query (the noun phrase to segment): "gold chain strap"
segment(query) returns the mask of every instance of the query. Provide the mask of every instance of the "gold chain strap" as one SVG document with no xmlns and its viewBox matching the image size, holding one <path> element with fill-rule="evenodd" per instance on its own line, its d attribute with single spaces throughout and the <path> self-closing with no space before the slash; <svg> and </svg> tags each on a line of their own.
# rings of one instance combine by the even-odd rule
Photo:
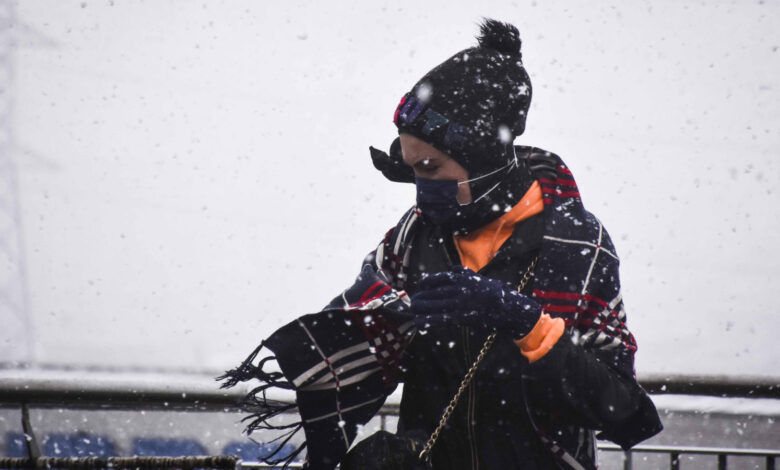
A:
<svg viewBox="0 0 780 470">
<path fill-rule="evenodd" d="M 454 410 L 460 397 L 469 385 L 475 374 L 477 367 L 487 352 L 493 344 L 497 334 L 493 332 L 487 338 L 478 356 L 465 376 L 458 390 L 445 410 L 437 427 L 432 434 L 423 449 L 419 455 L 419 460 L 426 460 L 430 458 L 430 453 L 447 421 Z"/>
<path fill-rule="evenodd" d="M 526 270 L 517 289 L 519 293 L 524 289 L 526 285 L 530 280 L 533 275 L 533 270 L 539 258 L 538 254 L 532 261 Z"/>
<path fill-rule="evenodd" d="M 420 460 L 427 461 L 430 459 L 430 452 L 438 439 L 440 434 L 454 410 L 462 394 L 468 387 L 473 379 L 478 366 L 496 339 L 497 334 L 494 330 L 486 339 L 476 359 L 464 377 L 457 391 L 444 411 L 437 427 L 433 432 L 420 453 L 418 457 Z M 532 272 L 538 260 L 538 255 L 528 267 L 525 272 L 518 287 L 518 292 L 522 291 L 532 276 Z"/>
</svg>

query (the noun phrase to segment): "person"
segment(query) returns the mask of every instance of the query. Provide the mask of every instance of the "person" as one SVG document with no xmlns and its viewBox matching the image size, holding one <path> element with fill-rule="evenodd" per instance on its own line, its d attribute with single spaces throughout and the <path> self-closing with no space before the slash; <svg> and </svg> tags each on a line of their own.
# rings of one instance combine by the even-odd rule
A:
<svg viewBox="0 0 780 470">
<path fill-rule="evenodd" d="M 398 382 L 404 382 L 397 433 L 424 442 L 437 430 L 429 455 L 433 469 L 517 468 L 522 469 L 596 469 L 596 432 L 627 449 L 663 429 L 653 403 L 636 380 L 633 367 L 636 341 L 627 327 L 614 245 L 601 222 L 584 208 L 573 175 L 557 155 L 538 148 L 514 145 L 515 138 L 523 133 L 533 88 L 523 65 L 519 32 L 513 25 L 485 19 L 476 46 L 460 51 L 425 74 L 400 101 L 393 118 L 399 134 L 387 153 L 371 147 L 372 163 L 391 181 L 416 184 L 417 202 L 366 259 L 357 282 L 318 314 L 304 316 L 275 332 L 238 368 L 228 372 L 228 386 L 255 377 L 266 383 L 250 394 L 257 411 L 249 428 L 270 427 L 268 419 L 295 407 L 303 420 L 284 429 L 304 429 L 310 468 L 333 468 L 344 456 L 355 436 L 355 426 L 369 421 Z M 279 407 L 257 396 L 271 386 L 296 390 L 296 404 Z M 252 363 L 263 346 L 274 352 L 282 373 L 267 373 Z M 454 409 L 440 428 L 443 412 L 452 402 Z M 349 468 L 364 467 L 348 454 Z M 470 382 L 463 379 L 472 368 L 475 372 Z M 363 452 L 359 458 L 375 458 L 372 452 Z"/>
</svg>

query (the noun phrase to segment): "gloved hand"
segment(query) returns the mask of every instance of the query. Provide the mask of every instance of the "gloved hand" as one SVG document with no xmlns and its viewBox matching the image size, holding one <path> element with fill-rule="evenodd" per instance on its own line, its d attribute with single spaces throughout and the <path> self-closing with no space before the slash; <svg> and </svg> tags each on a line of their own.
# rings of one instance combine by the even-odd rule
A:
<svg viewBox="0 0 780 470">
<path fill-rule="evenodd" d="M 419 282 L 419 291 L 411 297 L 411 310 L 416 316 L 415 321 L 420 329 L 429 325 L 434 326 L 448 322 L 486 332 L 497 331 L 501 334 L 508 334 L 514 339 L 520 339 L 530 332 L 541 316 L 541 307 L 537 302 L 510 288 L 500 281 L 482 276 L 467 268 L 460 267 L 453 271 L 431 274 Z"/>
</svg>

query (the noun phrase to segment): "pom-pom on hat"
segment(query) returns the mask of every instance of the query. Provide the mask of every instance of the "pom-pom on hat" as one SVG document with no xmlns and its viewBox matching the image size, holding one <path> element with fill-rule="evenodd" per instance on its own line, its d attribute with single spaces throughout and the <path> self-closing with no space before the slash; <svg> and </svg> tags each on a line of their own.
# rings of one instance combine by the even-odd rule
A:
<svg viewBox="0 0 780 470">
<path fill-rule="evenodd" d="M 517 28 L 509 24 L 486 18 L 480 26 L 477 46 L 458 52 L 423 76 L 401 100 L 394 115 L 394 120 L 399 132 L 413 135 L 451 156 L 467 170 L 472 178 L 504 166 L 513 156 L 511 149 L 515 137 L 523 133 L 531 98 L 531 83 L 522 63 L 521 40 Z"/>
</svg>

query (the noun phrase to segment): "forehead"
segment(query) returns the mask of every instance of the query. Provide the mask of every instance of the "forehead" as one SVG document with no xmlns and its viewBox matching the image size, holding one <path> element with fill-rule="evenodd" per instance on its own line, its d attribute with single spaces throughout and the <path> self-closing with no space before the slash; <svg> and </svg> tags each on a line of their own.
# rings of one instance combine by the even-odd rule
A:
<svg viewBox="0 0 780 470">
<path fill-rule="evenodd" d="M 414 136 L 407 134 L 400 134 L 400 140 L 404 162 L 412 166 L 424 160 L 447 162 L 453 160 L 447 154 L 437 149 L 431 145 Z"/>
</svg>

